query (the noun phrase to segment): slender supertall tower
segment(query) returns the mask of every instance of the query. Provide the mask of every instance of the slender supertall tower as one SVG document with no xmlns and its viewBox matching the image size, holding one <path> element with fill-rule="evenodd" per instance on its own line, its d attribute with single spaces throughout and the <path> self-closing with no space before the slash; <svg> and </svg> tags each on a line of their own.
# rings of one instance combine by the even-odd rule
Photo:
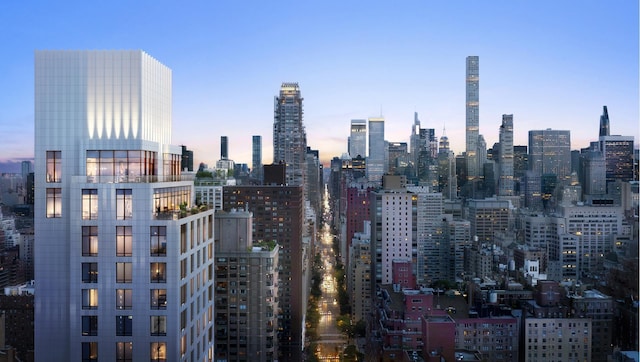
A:
<svg viewBox="0 0 640 362">
<path fill-rule="evenodd" d="M 600 122 L 599 135 L 600 137 L 605 136 L 609 136 L 610 134 L 610 127 L 607 106 L 603 106 L 603 113 L 600 117 Z"/>
<path fill-rule="evenodd" d="M 278 163 L 282 162 L 286 164 L 286 178 L 287 184 L 292 186 L 305 185 L 306 155 L 307 144 L 306 139 L 306 133 L 303 121 L 303 101 L 298 83 L 282 83 L 279 96 L 275 97 L 274 108 L 273 145 L 273 163 Z"/>
<path fill-rule="evenodd" d="M 466 151 L 467 173 L 468 180 L 477 178 L 480 174 L 478 156 L 479 118 L 479 56 L 468 56 L 466 59 Z"/>
<path fill-rule="evenodd" d="M 419 152 L 423 145 L 423 142 L 421 142 L 420 127 L 420 121 L 418 117 L 418 112 L 414 112 L 414 122 L 412 128 L 410 139 L 410 152 L 411 160 L 414 166 L 414 171 L 417 176 L 417 169 Z"/>
<path fill-rule="evenodd" d="M 502 125 L 500 126 L 499 141 L 500 146 L 499 159 L 499 163 L 498 196 L 510 196 L 514 195 L 514 158 L 513 135 L 513 115 L 505 115 L 502 116 Z"/>
<path fill-rule="evenodd" d="M 262 154 L 261 135 L 252 135 L 252 174 L 255 179 L 262 180 Z"/>
</svg>

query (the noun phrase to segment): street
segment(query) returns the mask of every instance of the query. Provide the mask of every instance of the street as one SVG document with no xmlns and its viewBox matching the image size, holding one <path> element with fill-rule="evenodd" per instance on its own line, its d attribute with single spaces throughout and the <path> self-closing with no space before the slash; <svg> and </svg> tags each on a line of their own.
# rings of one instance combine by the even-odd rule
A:
<svg viewBox="0 0 640 362">
<path fill-rule="evenodd" d="M 321 255 L 323 263 L 322 268 L 322 281 L 321 285 L 322 295 L 317 305 L 320 315 L 320 319 L 318 327 L 318 336 L 316 354 L 319 360 L 336 362 L 340 361 L 340 356 L 346 346 L 347 340 L 345 336 L 338 330 L 336 322 L 340 312 L 340 308 L 337 298 L 337 289 L 333 274 L 334 274 L 335 255 L 332 249 L 333 236 L 329 222 L 330 218 L 329 197 L 325 189 L 325 195 L 323 207 L 324 216 L 318 240 L 319 244 L 317 250 Z"/>
</svg>

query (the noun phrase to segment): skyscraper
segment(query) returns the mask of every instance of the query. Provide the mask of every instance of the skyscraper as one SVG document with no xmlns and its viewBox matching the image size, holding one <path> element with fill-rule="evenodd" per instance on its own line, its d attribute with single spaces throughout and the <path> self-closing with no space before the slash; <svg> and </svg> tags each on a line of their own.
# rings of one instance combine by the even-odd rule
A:
<svg viewBox="0 0 640 362">
<path fill-rule="evenodd" d="M 443 135 L 440 139 L 440 146 L 438 152 L 438 182 L 439 186 L 438 189 L 443 195 L 445 199 L 455 199 L 457 196 L 456 159 L 454 153 L 450 150 L 448 137 L 445 135 L 443 129 Z"/>
<path fill-rule="evenodd" d="M 608 112 L 606 104 L 604 107 L 603 105 L 603 113 L 600 117 L 600 122 L 599 135 L 600 137 L 605 136 L 609 136 L 610 134 L 610 126 Z"/>
<path fill-rule="evenodd" d="M 301 185 L 304 187 L 305 183 L 306 167 L 306 153 L 307 145 L 305 128 L 303 122 L 303 101 L 298 83 L 282 83 L 280 90 L 279 96 L 275 97 L 274 106 L 273 147 L 273 163 L 278 163 L 282 162 L 286 164 L 286 170 L 287 184 L 292 186 Z"/>
<path fill-rule="evenodd" d="M 252 135 L 252 173 L 254 178 L 261 180 L 262 178 L 262 156 L 261 135 Z"/>
<path fill-rule="evenodd" d="M 514 195 L 514 158 L 513 135 L 513 115 L 502 115 L 502 124 L 500 128 L 499 139 L 500 146 L 499 159 L 499 163 L 498 196 L 510 196 Z"/>
<path fill-rule="evenodd" d="M 633 154 L 634 150 L 634 136 L 607 135 L 609 136 L 599 136 L 599 147 L 604 157 L 606 166 L 606 180 L 608 184 L 617 180 L 622 181 L 630 181 L 634 180 L 634 158 Z"/>
<path fill-rule="evenodd" d="M 412 130 L 410 138 L 410 154 L 413 164 L 416 177 L 418 174 L 417 172 L 418 158 L 420 150 L 423 146 L 424 142 L 421 138 L 421 134 L 420 121 L 418 117 L 418 113 L 414 111 L 414 122 L 412 126 Z"/>
<path fill-rule="evenodd" d="M 194 151 L 188 150 L 186 146 L 182 145 L 181 148 L 181 170 L 184 171 L 193 171 L 193 152 Z"/>
<path fill-rule="evenodd" d="M 278 252 L 279 268 L 278 291 L 279 311 L 278 320 L 279 354 L 282 361 L 302 361 L 301 353 L 304 343 L 304 318 L 308 295 L 307 283 L 309 276 L 309 258 L 303 258 L 311 252 L 308 248 L 313 247 L 307 242 L 303 242 L 304 216 L 304 198 L 301 186 L 272 185 L 274 186 L 224 186 L 223 191 L 223 209 L 226 211 L 246 209 L 253 214 L 253 226 L 252 235 L 254 242 L 276 240 L 279 246 Z"/>
<path fill-rule="evenodd" d="M 388 142 L 388 164 L 387 169 L 390 174 L 404 174 L 404 170 L 408 165 L 409 159 L 408 161 L 409 156 L 407 144 L 406 142 Z"/>
<path fill-rule="evenodd" d="M 384 136 L 384 118 L 369 118 L 369 151 L 366 164 L 367 170 L 367 177 L 369 181 L 376 182 L 381 182 L 383 174 L 385 173 L 387 165 L 385 161 L 387 157 Z"/>
<path fill-rule="evenodd" d="M 529 130 L 529 156 L 528 160 L 529 166 L 529 170 L 533 171 L 540 176 L 545 175 L 556 175 L 559 182 L 565 180 L 571 175 L 571 155 L 570 130 L 557 130 L 548 129 L 544 130 Z"/>
<path fill-rule="evenodd" d="M 367 121 L 363 119 L 352 119 L 351 122 L 349 142 L 349 146 L 348 151 L 351 158 L 356 158 L 354 157 L 360 156 L 364 158 L 367 156 L 366 151 Z"/>
<path fill-rule="evenodd" d="M 466 59 L 466 142 L 467 176 L 470 180 L 480 176 L 480 167 L 477 155 L 478 149 L 479 125 L 479 56 L 468 56 Z"/>
<path fill-rule="evenodd" d="M 180 176 L 181 147 L 171 145 L 171 70 L 144 52 L 137 51 L 36 51 L 35 58 L 35 239 L 35 277 L 38 282 L 38 292 L 35 297 L 35 360 L 40 361 L 58 360 L 71 361 L 108 360 L 148 360 L 203 361 L 213 353 L 213 340 L 206 337 L 213 332 L 213 279 L 208 272 L 213 260 L 213 210 L 191 209 L 193 197 L 193 182 Z"/>
<path fill-rule="evenodd" d="M 229 159 L 228 158 L 228 137 L 226 136 L 221 136 L 220 154 L 220 158 L 223 160 Z"/>
</svg>

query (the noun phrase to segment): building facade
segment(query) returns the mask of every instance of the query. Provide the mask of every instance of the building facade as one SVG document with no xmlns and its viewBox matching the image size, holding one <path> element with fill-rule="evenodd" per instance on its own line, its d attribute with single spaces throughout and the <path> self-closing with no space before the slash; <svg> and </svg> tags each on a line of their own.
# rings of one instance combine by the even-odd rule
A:
<svg viewBox="0 0 640 362">
<path fill-rule="evenodd" d="M 528 164 L 530 170 L 534 171 L 536 175 L 542 176 L 547 175 L 556 175 L 557 179 L 561 181 L 569 178 L 571 174 L 571 153 L 570 130 L 557 130 L 547 129 L 545 130 L 530 130 L 528 147 L 529 151 Z"/>
<path fill-rule="evenodd" d="M 385 188 L 371 194 L 370 208 L 371 225 L 372 277 L 372 292 L 377 284 L 392 284 L 392 263 L 394 260 L 411 261 L 415 267 L 417 259 L 416 218 L 415 206 L 416 200 L 415 195 L 404 188 Z M 394 176 L 384 176 L 389 178 Z"/>
<path fill-rule="evenodd" d="M 369 118 L 369 150 L 366 162 L 367 177 L 370 182 L 380 182 L 384 173 L 386 172 L 387 168 L 387 155 L 384 137 L 384 118 Z"/>
<path fill-rule="evenodd" d="M 498 185 L 497 196 L 511 196 L 515 195 L 514 184 L 514 157 L 513 134 L 513 115 L 502 115 L 502 124 L 500 128 L 499 138 L 500 148 L 498 164 L 499 175 L 498 180 Z"/>
<path fill-rule="evenodd" d="M 348 149 L 349 155 L 353 158 L 360 156 L 363 158 L 366 158 L 366 148 L 367 126 L 367 121 L 364 119 L 352 119 L 351 122 L 349 142 Z"/>
<path fill-rule="evenodd" d="M 35 297 L 35 360 L 49 361 L 54 350 L 58 360 L 149 360 L 204 361 L 213 357 L 213 280 L 208 271 L 213 262 L 213 211 L 193 208 L 193 182 L 182 178 L 180 173 L 181 147 L 171 145 L 171 70 L 142 51 L 37 51 L 35 57 L 35 244 L 35 277 L 38 282 L 38 291 Z"/>
<path fill-rule="evenodd" d="M 252 216 L 250 212 L 234 210 L 230 212 L 218 211 L 215 217 L 215 283 L 216 287 L 215 300 L 215 320 L 216 324 L 215 341 L 215 361 L 261 361 L 268 362 L 278 360 L 278 341 L 277 337 L 278 323 L 278 246 L 276 242 L 253 243 L 252 234 Z"/>
<path fill-rule="evenodd" d="M 305 287 L 308 274 L 309 259 L 307 252 L 308 246 L 303 244 L 304 208 L 304 200 L 301 186 L 287 186 L 224 186 L 223 191 L 223 210 L 228 212 L 234 209 L 239 210 L 247 210 L 253 214 L 253 222 L 252 233 L 254 241 L 276 241 L 280 247 L 278 257 L 280 269 L 278 282 L 279 312 L 279 355 L 282 360 L 301 360 L 301 354 L 303 343 L 303 324 L 308 292 Z"/>
<path fill-rule="evenodd" d="M 294 186 L 304 186 L 306 182 L 306 154 L 307 146 L 306 133 L 303 121 L 303 100 L 298 83 L 283 83 L 281 86 L 279 96 L 275 97 L 274 106 L 273 147 L 273 163 L 277 164 L 281 162 L 286 164 L 286 184 Z"/>
<path fill-rule="evenodd" d="M 478 149 L 479 127 L 479 56 L 468 56 L 466 59 L 466 149 L 467 171 L 467 178 L 472 179 L 480 176 L 480 167 L 477 155 Z"/>
</svg>

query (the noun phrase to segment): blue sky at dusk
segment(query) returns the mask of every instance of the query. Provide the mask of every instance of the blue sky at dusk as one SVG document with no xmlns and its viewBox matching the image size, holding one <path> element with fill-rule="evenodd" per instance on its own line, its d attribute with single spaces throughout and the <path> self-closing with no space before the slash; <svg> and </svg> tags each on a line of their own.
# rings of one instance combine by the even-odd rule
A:
<svg viewBox="0 0 640 362">
<path fill-rule="evenodd" d="M 220 136 L 229 136 L 229 158 L 251 165 L 251 136 L 263 136 L 263 163 L 272 163 L 273 102 L 282 82 L 299 82 L 303 97 L 308 146 L 319 150 L 323 162 L 346 151 L 350 119 L 384 116 L 386 140 L 408 143 L 414 112 L 418 112 L 423 128 L 435 128 L 438 138 L 445 127 L 455 154 L 464 152 L 465 102 L 465 57 L 472 54 L 480 56 L 480 131 L 490 148 L 497 140 L 502 114 L 513 114 L 515 143 L 526 146 L 528 129 L 571 129 L 572 149 L 580 149 L 597 139 L 602 105 L 608 105 L 612 134 L 639 136 L 638 1 L 609 1 L 289 1 L 9 1 L 0 3 L 0 163 L 33 158 L 34 49 L 142 49 L 173 70 L 173 144 L 183 144 L 194 151 L 195 163 L 204 162 L 212 166 L 220 156 Z"/>
</svg>

